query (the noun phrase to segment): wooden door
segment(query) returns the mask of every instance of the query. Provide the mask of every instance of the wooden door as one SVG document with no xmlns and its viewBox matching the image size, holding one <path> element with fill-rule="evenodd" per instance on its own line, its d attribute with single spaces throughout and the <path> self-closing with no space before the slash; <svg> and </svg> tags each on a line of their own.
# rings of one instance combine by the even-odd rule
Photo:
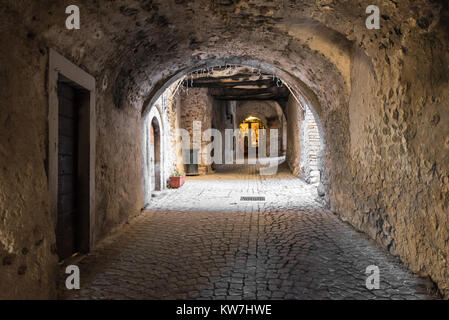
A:
<svg viewBox="0 0 449 320">
<path fill-rule="evenodd" d="M 59 81 L 58 86 L 59 110 L 59 127 L 58 178 L 58 204 L 57 227 L 57 233 L 56 231 L 58 253 L 61 260 L 70 256 L 78 250 L 76 243 L 77 215 L 77 179 L 78 139 L 78 111 L 76 105 L 76 90 L 66 83 Z"/>
</svg>

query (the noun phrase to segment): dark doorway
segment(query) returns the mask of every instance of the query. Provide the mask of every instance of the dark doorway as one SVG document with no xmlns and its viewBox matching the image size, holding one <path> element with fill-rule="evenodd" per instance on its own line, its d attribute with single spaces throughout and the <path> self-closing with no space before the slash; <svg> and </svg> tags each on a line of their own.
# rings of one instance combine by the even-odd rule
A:
<svg viewBox="0 0 449 320">
<path fill-rule="evenodd" d="M 151 158 L 152 160 L 154 177 L 154 191 L 160 191 L 161 189 L 161 145 L 160 136 L 161 132 L 159 124 L 157 119 L 153 117 L 151 124 L 151 144 L 153 145 L 152 152 L 153 153 Z"/>
<path fill-rule="evenodd" d="M 61 76 L 58 81 L 58 151 L 58 192 L 56 232 L 58 256 L 62 261 L 76 253 L 88 251 L 89 235 L 89 211 L 83 191 L 89 188 L 85 186 L 85 178 L 89 160 L 86 156 L 87 153 L 85 139 L 85 110 L 86 101 L 89 101 L 89 92 L 78 86 Z"/>
</svg>

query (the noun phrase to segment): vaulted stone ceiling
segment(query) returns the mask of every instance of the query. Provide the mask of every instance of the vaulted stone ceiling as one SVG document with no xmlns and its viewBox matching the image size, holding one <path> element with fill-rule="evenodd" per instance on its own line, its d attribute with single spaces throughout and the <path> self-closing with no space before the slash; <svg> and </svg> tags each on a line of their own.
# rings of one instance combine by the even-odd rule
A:
<svg viewBox="0 0 449 320">
<path fill-rule="evenodd" d="M 92 69 L 116 90 L 116 104 L 121 105 L 123 97 L 129 95 L 134 100 L 145 100 L 152 90 L 180 70 L 188 70 L 193 67 L 224 58 L 236 62 L 243 61 L 242 57 L 265 63 L 286 71 L 312 89 L 324 105 L 341 104 L 342 91 L 349 95 L 350 59 L 352 46 L 357 43 L 372 59 L 374 65 L 384 63 L 382 57 L 377 58 L 377 51 L 381 45 L 387 58 L 388 51 L 400 49 L 400 44 L 405 38 L 428 32 L 439 25 L 441 6 L 434 2 L 414 1 L 386 2 L 382 9 L 382 23 L 389 39 L 365 28 L 365 3 L 358 1 L 292 1 L 288 0 L 276 1 L 145 1 L 129 0 L 125 1 L 94 1 L 83 4 L 81 30 L 77 32 L 65 30 L 62 13 L 64 9 L 58 1 L 46 1 L 46 10 L 41 10 L 41 3 L 34 2 L 24 9 L 18 1 L 8 1 L 3 11 L 13 18 L 20 14 L 25 16 L 24 23 L 31 39 L 42 31 L 46 40 L 55 46 L 70 52 L 74 60 Z M 118 68 L 105 72 L 111 66 Z M 37 42 L 44 40 L 38 36 Z"/>
</svg>

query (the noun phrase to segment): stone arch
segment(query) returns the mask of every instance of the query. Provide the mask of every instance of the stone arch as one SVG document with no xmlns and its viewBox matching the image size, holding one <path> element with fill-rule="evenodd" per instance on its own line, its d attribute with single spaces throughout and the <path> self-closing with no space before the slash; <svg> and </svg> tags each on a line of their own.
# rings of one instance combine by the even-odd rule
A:
<svg viewBox="0 0 449 320">
<path fill-rule="evenodd" d="M 215 66 L 232 65 L 250 67 L 255 69 L 259 69 L 263 72 L 273 74 L 287 83 L 293 91 L 297 93 L 298 97 L 301 101 L 301 103 L 306 103 L 312 106 L 313 111 L 316 116 L 320 118 L 323 111 L 323 109 L 318 97 L 311 88 L 296 76 L 280 68 L 259 60 L 247 57 L 231 56 L 227 58 L 215 59 L 207 59 L 188 67 L 180 69 L 171 73 L 163 79 L 159 80 L 152 86 L 143 103 L 142 110 L 142 116 L 145 116 L 149 111 L 151 107 L 167 89 L 177 81 L 196 70 L 206 70 Z"/>
<path fill-rule="evenodd" d="M 320 182 L 323 186 L 322 189 L 326 195 L 326 202 L 329 202 L 328 193 L 328 189 L 331 182 L 329 176 L 329 170 L 333 169 L 326 166 L 331 162 L 331 153 L 325 153 L 326 141 L 326 128 L 332 127 L 332 125 L 325 126 L 324 121 L 328 116 L 329 111 L 334 111 L 332 117 L 342 123 L 346 122 L 340 118 L 347 117 L 347 102 L 349 88 L 338 71 L 337 65 L 328 76 L 330 79 L 333 73 L 336 80 L 331 90 L 336 91 L 341 88 L 342 93 L 338 95 L 339 99 L 333 100 L 324 99 L 322 95 L 327 96 L 321 91 L 317 92 L 308 85 L 310 81 L 306 77 L 289 72 L 279 66 L 275 66 L 262 60 L 257 59 L 247 56 L 231 56 L 224 58 L 212 58 L 204 59 L 187 67 L 181 68 L 172 72 L 152 85 L 147 96 L 141 110 L 143 118 L 149 112 L 150 108 L 168 88 L 187 75 L 197 70 L 204 70 L 205 73 L 208 68 L 216 66 L 231 65 L 251 67 L 266 73 L 271 73 L 282 79 L 296 97 L 295 101 L 299 101 L 298 106 L 302 110 L 306 105 L 314 116 L 318 129 L 322 148 L 319 153 L 318 160 L 318 164 L 320 168 Z M 347 144 L 339 146 L 341 155 L 339 159 L 346 153 Z M 343 126 L 338 134 L 344 135 L 348 128 Z M 293 68 L 297 69 L 293 64 Z"/>
<path fill-rule="evenodd" d="M 216 58 L 206 59 L 189 67 L 181 68 L 172 72 L 152 85 L 142 105 L 142 117 L 146 116 L 153 105 L 163 94 L 166 90 L 176 82 L 180 80 L 188 74 L 196 70 L 206 70 L 211 67 L 223 65 L 234 65 L 250 67 L 261 70 L 263 72 L 271 73 L 284 80 L 295 94 L 301 105 L 307 105 L 313 114 L 322 135 L 322 142 L 324 143 L 326 139 L 325 131 L 323 122 L 323 118 L 325 111 L 317 93 L 298 77 L 292 73 L 263 61 L 245 56 L 230 56 L 226 58 Z M 347 103 L 345 94 L 344 95 L 343 105 Z"/>
<path fill-rule="evenodd" d="M 236 119 L 237 123 L 240 123 L 249 116 L 255 116 L 259 118 L 264 124 L 267 131 L 267 148 L 269 151 L 270 145 L 270 129 L 278 129 L 278 155 L 282 155 L 283 151 L 283 145 L 285 141 L 286 137 L 284 137 L 284 128 L 286 131 L 285 122 L 284 124 L 285 117 L 284 112 L 277 101 L 255 101 L 251 100 L 249 101 L 242 101 L 242 103 L 238 104 L 236 115 Z M 275 118 L 276 122 L 273 124 L 273 119 Z"/>
<path fill-rule="evenodd" d="M 245 116 L 237 118 L 239 119 L 235 121 L 237 125 L 243 122 L 247 118 L 250 116 L 253 116 L 257 118 L 262 122 L 266 129 L 267 128 L 268 128 L 267 120 L 265 115 L 259 112 L 256 111 L 252 112 L 247 112 L 246 111 Z"/>
<path fill-rule="evenodd" d="M 51 229 L 36 221 L 46 221 L 47 207 L 45 152 L 48 113 L 46 109 L 46 89 L 53 89 L 40 81 L 51 71 L 46 64 L 49 47 L 56 48 L 61 54 L 93 76 L 98 81 L 96 104 L 97 143 L 93 163 L 96 197 L 93 242 L 99 241 L 119 224 L 142 208 L 142 184 L 136 183 L 141 177 L 141 139 L 135 138 L 142 130 L 141 108 L 146 97 L 152 97 L 174 75 L 194 69 L 208 62 L 241 63 L 247 61 L 262 61 L 283 71 L 285 75 L 277 74 L 302 94 L 297 98 L 311 106 L 325 137 L 327 150 L 324 154 L 332 180 L 329 184 L 331 210 L 399 256 L 411 269 L 430 275 L 449 294 L 449 272 L 445 259 L 434 259 L 447 251 L 447 188 L 449 135 L 447 106 L 448 27 L 449 7 L 441 0 L 410 0 L 382 2 L 382 30 L 368 30 L 365 25 L 365 9 L 361 1 L 256 1 L 249 6 L 245 1 L 152 1 L 108 1 L 98 15 L 98 1 L 83 1 L 83 34 L 75 37 L 68 33 L 57 12 L 64 12 L 65 2 L 49 1 L 45 9 L 36 1 L 27 4 L 7 0 L 2 22 L 17 34 L 29 36 L 24 42 L 14 35 L 5 35 L 5 41 L 12 50 L 3 50 L 0 56 L 14 68 L 14 75 L 5 87 L 10 113 L 5 113 L 10 132 L 17 132 L 5 141 L 5 150 L 16 150 L 18 142 L 25 141 L 28 149 L 9 153 L 10 193 L 4 201 L 11 212 L 30 212 L 34 219 L 26 215 L 5 219 L 5 226 L 12 227 L 18 223 L 30 231 L 35 225 L 44 232 L 46 244 L 54 243 Z M 43 251 L 43 281 L 55 283 L 49 244 Z M 17 243 L 16 251 L 27 244 L 23 236 L 7 234 L 7 245 Z M 21 79 L 28 75 L 34 73 L 27 95 L 23 94 Z M 36 281 L 27 280 L 20 283 L 39 292 Z M 23 108 L 29 115 L 16 122 L 15 117 Z M 34 182 L 31 188 L 23 188 L 21 181 L 29 181 L 31 176 Z M 16 52 L 40 52 L 39 58 L 33 54 L 20 56 Z M 27 254 L 27 265 L 35 254 Z M 154 103 L 146 103 L 147 113 Z M 236 57 L 225 62 L 222 57 Z M 15 201 L 19 194 L 24 201 Z"/>
<path fill-rule="evenodd" d="M 317 125 L 320 137 L 320 143 L 322 147 L 318 156 L 318 165 L 320 169 L 320 180 L 323 192 L 326 196 L 324 201 L 329 202 L 328 193 L 328 187 L 330 183 L 329 174 L 329 170 L 326 166 L 327 162 L 330 162 L 329 155 L 325 153 L 326 139 L 326 130 L 323 121 L 330 106 L 323 108 L 321 100 L 319 96 L 322 92 L 317 93 L 302 80 L 298 76 L 286 71 L 280 67 L 272 65 L 264 61 L 245 56 L 230 56 L 226 58 L 215 58 L 205 59 L 188 67 L 182 68 L 171 73 L 163 79 L 161 79 L 153 85 L 143 104 L 141 113 L 144 118 L 152 107 L 170 86 L 180 81 L 188 74 L 198 70 L 202 70 L 207 73 L 207 68 L 211 68 L 217 66 L 230 65 L 251 67 L 266 73 L 271 73 L 280 79 L 290 88 L 292 95 L 295 95 L 298 108 L 303 109 L 307 107 L 313 115 Z M 346 95 L 348 89 L 345 82 L 342 86 L 343 90 L 342 96 L 345 97 L 340 102 L 344 110 L 347 106 Z M 335 84 L 333 90 L 340 85 Z M 342 134 L 348 128 L 343 128 Z M 340 73 L 337 77 L 341 77 Z"/>
<path fill-rule="evenodd" d="M 265 101 L 245 101 L 240 103 L 237 110 L 237 116 L 236 122 L 239 123 L 241 122 L 249 116 L 253 115 L 259 118 L 268 126 L 267 119 L 267 114 L 260 110 L 259 106 L 265 107 L 266 111 L 270 111 L 270 114 L 268 114 L 268 119 L 272 116 L 277 116 L 280 120 L 281 116 L 279 112 L 280 107 L 274 101 L 273 103 Z M 245 108 L 247 110 L 241 110 Z M 238 109 L 240 109 L 240 113 L 239 111 Z"/>
<path fill-rule="evenodd" d="M 163 168 L 165 161 L 165 157 L 164 153 L 165 143 L 164 124 L 161 111 L 159 105 L 155 104 L 151 108 L 149 113 L 143 118 L 143 143 L 142 147 L 143 159 L 143 184 L 145 205 L 150 202 L 152 192 L 157 191 L 164 190 L 166 186 L 165 170 Z"/>
</svg>

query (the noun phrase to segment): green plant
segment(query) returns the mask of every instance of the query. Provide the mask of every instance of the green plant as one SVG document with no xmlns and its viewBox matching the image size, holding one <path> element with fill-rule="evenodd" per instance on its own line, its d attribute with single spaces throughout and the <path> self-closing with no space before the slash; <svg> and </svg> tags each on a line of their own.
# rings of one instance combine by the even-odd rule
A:
<svg viewBox="0 0 449 320">
<path fill-rule="evenodd" d="M 178 171 L 173 171 L 175 172 L 171 175 L 175 177 L 181 176 L 184 176 L 186 174 L 181 173 Z"/>
</svg>

